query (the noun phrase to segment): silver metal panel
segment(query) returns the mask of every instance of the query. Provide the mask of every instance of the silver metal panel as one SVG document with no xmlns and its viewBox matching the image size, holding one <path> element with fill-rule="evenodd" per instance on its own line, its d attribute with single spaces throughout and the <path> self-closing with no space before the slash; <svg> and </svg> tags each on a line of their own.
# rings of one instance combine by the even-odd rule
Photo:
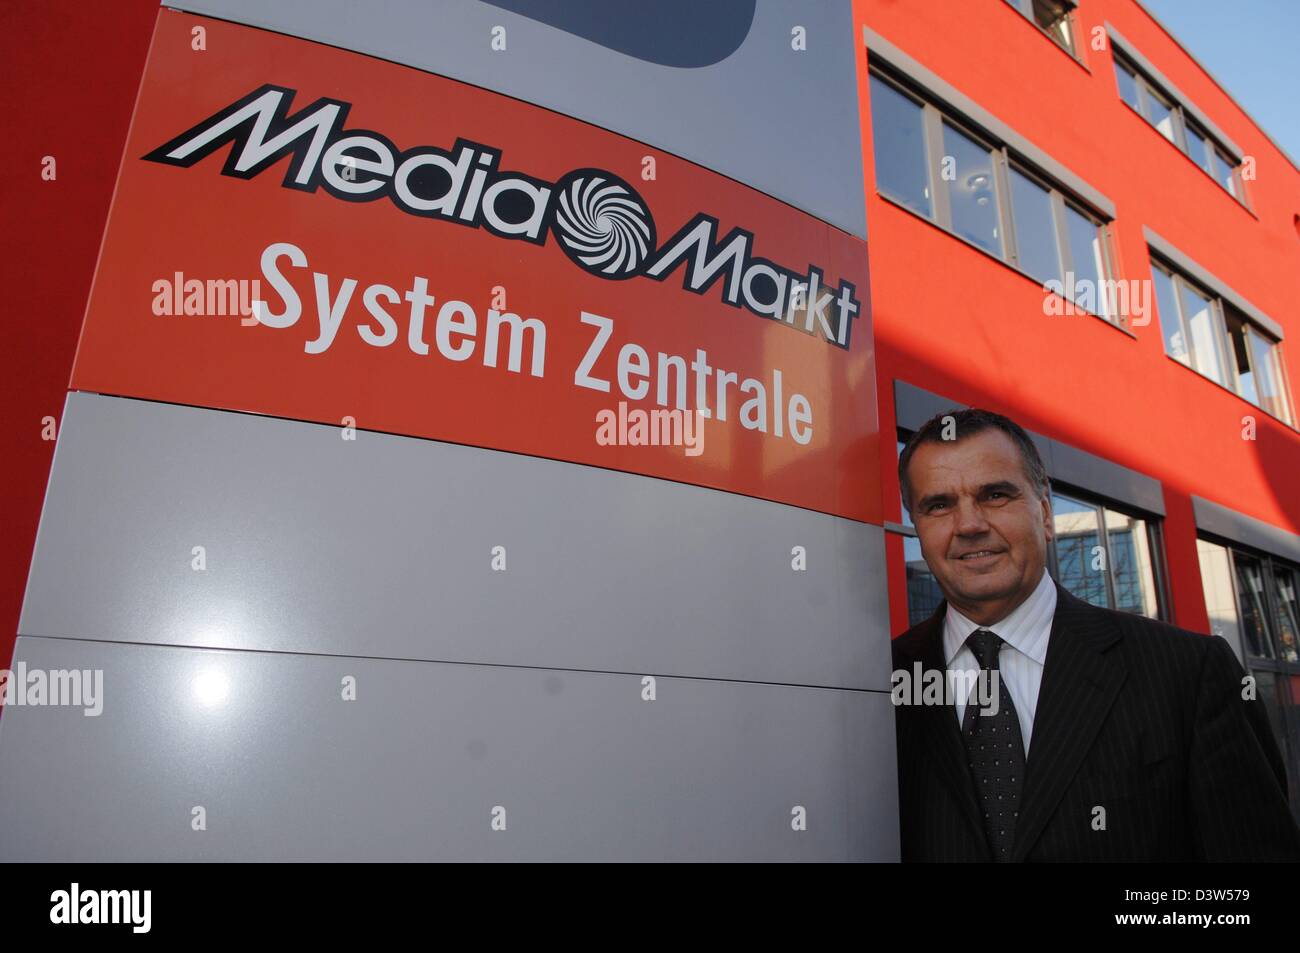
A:
<svg viewBox="0 0 1300 953">
<path fill-rule="evenodd" d="M 183 0 L 185 10 L 328 43 L 458 79 L 558 111 L 648 143 L 737 179 L 859 236 L 866 237 L 861 145 L 854 56 L 859 55 L 849 0 L 763 0 L 759 2 L 668 0 L 611 15 L 607 0 L 509 0 L 386 0 L 381 4 L 362 4 L 349 0 Z M 504 26 L 505 50 L 492 49 L 493 29 Z M 794 50 L 794 28 L 805 30 L 806 50 Z M 508 8 L 529 9 L 528 17 Z"/>
<path fill-rule="evenodd" d="M 362 431 L 347 442 L 338 428 L 259 416 L 74 392 L 65 409 L 19 628 L 19 634 L 244 649 L 539 666 L 888 690 L 890 658 L 882 528 L 702 487 L 503 452 Z M 792 570 L 793 547 L 806 549 L 807 571 Z M 504 546 L 506 571 L 494 571 L 492 550 Z M 204 570 L 195 570 L 195 547 L 203 547 Z"/>
<path fill-rule="evenodd" d="M 88 718 L 81 708 L 9 706 L 0 720 L 0 861 L 297 860 L 896 860 L 898 856 L 893 709 L 886 694 L 690 679 L 658 679 L 655 701 L 644 701 L 638 676 L 211 650 L 21 637 L 15 657 L 31 669 L 103 671 L 103 713 Z M 341 700 L 341 680 L 356 678 L 356 701 Z M 493 809 L 505 808 L 505 830 L 492 830 Z M 795 808 L 806 810 L 806 831 L 792 829 Z M 206 830 L 192 829 L 195 807 L 203 808 Z"/>
</svg>

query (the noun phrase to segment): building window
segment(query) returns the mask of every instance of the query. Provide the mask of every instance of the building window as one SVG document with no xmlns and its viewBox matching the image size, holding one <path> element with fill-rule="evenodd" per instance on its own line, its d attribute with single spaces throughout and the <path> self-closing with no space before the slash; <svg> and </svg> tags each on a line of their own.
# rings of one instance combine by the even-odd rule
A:
<svg viewBox="0 0 1300 953">
<path fill-rule="evenodd" d="M 1228 351 L 1231 368 L 1236 377 L 1238 393 L 1253 404 L 1260 405 L 1259 396 L 1254 380 L 1253 364 L 1250 352 L 1249 326 L 1238 311 L 1225 303 L 1224 308 L 1225 328 L 1229 344 Z"/>
<path fill-rule="evenodd" d="M 1084 499 L 1074 493 L 1054 490 L 1051 495 L 1054 533 L 1050 563 L 1054 578 L 1066 589 L 1079 598 L 1099 606 L 1153 618 L 1162 618 L 1159 564 L 1155 556 L 1159 551 L 1158 523 Z"/>
<path fill-rule="evenodd" d="M 1233 197 L 1245 204 L 1238 165 L 1224 145 L 1218 142 L 1198 123 L 1189 117 L 1187 108 L 1161 88 L 1116 50 L 1113 59 L 1117 85 L 1121 100 L 1130 106 L 1171 143 L 1177 147 Z"/>
<path fill-rule="evenodd" d="M 1284 423 L 1294 426 L 1294 419 L 1278 342 L 1267 335 L 1229 302 L 1210 293 L 1170 266 L 1153 259 L 1152 270 L 1156 306 L 1167 354 L 1235 393 Z"/>
<path fill-rule="evenodd" d="M 1297 583 L 1298 572 L 1278 562 L 1273 562 L 1274 595 L 1272 616 L 1277 634 L 1280 653 L 1285 662 L 1300 662 L 1300 587 Z"/>
<path fill-rule="evenodd" d="M 1264 335 L 1252 326 L 1248 330 L 1251 358 L 1255 378 L 1254 382 L 1258 397 L 1258 406 L 1279 419 L 1294 425 L 1295 419 L 1290 401 L 1278 344 Z"/>
<path fill-rule="evenodd" d="M 1027 174 L 1012 166 L 1009 171 L 1013 220 L 1017 241 L 1018 264 L 1023 271 L 1041 282 L 1062 281 L 1060 255 L 1051 190 L 1030 178 Z"/>
<path fill-rule="evenodd" d="M 1117 83 L 1122 100 L 1139 113 L 1142 113 L 1138 81 L 1135 73 L 1128 69 L 1117 57 L 1114 61 Z"/>
<path fill-rule="evenodd" d="M 881 195 L 924 217 L 972 245 L 1004 261 L 1042 285 L 1051 282 L 1079 306 L 1121 326 L 1128 318 L 1109 313 L 1106 281 L 1112 273 L 1108 222 L 1006 147 L 974 130 L 961 120 L 873 69 L 870 81 L 876 186 Z"/>
<path fill-rule="evenodd" d="M 1265 709 L 1287 763 L 1293 812 L 1300 820 L 1300 590 L 1300 567 L 1267 555 L 1247 552 L 1237 547 L 1198 538 L 1198 553 L 1206 604 L 1212 634 L 1224 637 L 1235 649 L 1254 681 L 1255 694 Z"/>
<path fill-rule="evenodd" d="M 945 162 L 951 161 L 942 177 L 946 179 L 952 230 L 961 237 L 999 257 L 1004 257 L 998 198 L 994 178 L 992 151 L 956 129 L 946 120 L 941 128 Z"/>
<path fill-rule="evenodd" d="M 1143 94 L 1146 108 L 1145 114 L 1150 124 L 1170 142 L 1177 144 L 1174 125 L 1175 117 L 1173 104 L 1150 87 L 1144 87 Z"/>
<path fill-rule="evenodd" d="M 1105 265 L 1105 241 L 1102 226 L 1097 220 L 1072 205 L 1064 205 L 1064 214 L 1069 251 L 1067 270 L 1073 274 L 1073 280 L 1066 287 L 1073 288 L 1076 304 L 1086 304 L 1079 299 L 1088 294 L 1087 288 L 1102 289 L 1107 273 Z M 1113 316 L 1108 313 L 1108 295 L 1094 291 L 1095 312 L 1103 318 L 1121 320 L 1119 316 Z"/>
<path fill-rule="evenodd" d="M 1182 326 L 1177 300 L 1177 288 L 1172 274 L 1154 265 L 1152 269 L 1156 306 L 1164 340 L 1166 353 L 1182 363 L 1190 366 L 1191 360 L 1185 332 Z"/>
<path fill-rule="evenodd" d="M 1210 164 L 1211 147 L 1206 138 L 1191 121 L 1187 120 L 1184 127 L 1187 145 L 1187 153 L 1202 169 L 1213 174 L 1213 169 Z"/>
<path fill-rule="evenodd" d="M 1225 383 L 1221 356 L 1222 345 L 1211 299 L 1186 282 L 1182 282 L 1179 302 L 1183 321 L 1190 338 L 1195 367 L 1199 372 L 1220 384 Z"/>
<path fill-rule="evenodd" d="M 1227 639 L 1245 660 L 1276 662 L 1300 666 L 1300 568 L 1282 560 L 1204 539 L 1198 539 L 1198 553 L 1207 608 L 1213 633 Z"/>
<path fill-rule="evenodd" d="M 919 540 L 913 536 L 904 536 L 904 552 L 909 625 L 914 626 L 928 619 L 937 609 L 944 596 L 934 576 L 922 556 Z"/>
<path fill-rule="evenodd" d="M 1217 182 L 1235 197 L 1241 198 L 1238 181 L 1238 169 L 1226 159 L 1222 151 L 1215 149 L 1213 153 L 1213 175 Z"/>
<path fill-rule="evenodd" d="M 871 83 L 872 128 L 875 146 L 875 167 L 878 188 L 926 217 L 933 217 L 922 106 L 890 84 L 877 80 L 873 75 Z"/>
<path fill-rule="evenodd" d="M 1064 50 L 1077 58 L 1072 14 L 1075 4 L 1066 0 L 1006 0 L 1009 4 L 1034 24 Z"/>
</svg>

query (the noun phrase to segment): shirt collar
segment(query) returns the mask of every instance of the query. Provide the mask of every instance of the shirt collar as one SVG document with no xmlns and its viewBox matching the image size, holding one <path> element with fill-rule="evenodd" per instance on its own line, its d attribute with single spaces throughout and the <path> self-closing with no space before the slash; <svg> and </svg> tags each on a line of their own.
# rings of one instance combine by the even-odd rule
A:
<svg viewBox="0 0 1300 953">
<path fill-rule="evenodd" d="M 948 604 L 945 612 L 943 640 L 946 663 L 950 665 L 972 632 L 980 628 L 990 629 L 1007 643 L 1041 665 L 1045 664 L 1046 651 L 1057 601 L 1056 584 L 1044 569 L 1041 579 L 1029 597 L 1007 616 L 998 622 L 982 627 Z"/>
</svg>

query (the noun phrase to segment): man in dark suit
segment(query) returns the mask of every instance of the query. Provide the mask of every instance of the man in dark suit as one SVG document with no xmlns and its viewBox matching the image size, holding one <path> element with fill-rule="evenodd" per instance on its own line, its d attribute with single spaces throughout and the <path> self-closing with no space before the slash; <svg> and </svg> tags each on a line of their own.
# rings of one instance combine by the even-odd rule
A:
<svg viewBox="0 0 1300 953">
<path fill-rule="evenodd" d="M 954 410 L 926 422 L 900 454 L 900 485 L 927 563 L 946 598 L 932 617 L 894 640 L 902 860 L 907 861 L 1085 861 L 1300 860 L 1300 832 L 1288 808 L 1284 765 L 1261 705 L 1251 697 L 1246 677 L 1227 643 L 1142 617 L 1091 606 L 1055 583 L 1046 572 L 1047 548 L 1054 532 L 1047 474 L 1030 437 L 1013 421 L 985 410 Z M 898 686 L 927 672 L 940 673 L 953 689 L 941 703 L 922 704 Z"/>
</svg>

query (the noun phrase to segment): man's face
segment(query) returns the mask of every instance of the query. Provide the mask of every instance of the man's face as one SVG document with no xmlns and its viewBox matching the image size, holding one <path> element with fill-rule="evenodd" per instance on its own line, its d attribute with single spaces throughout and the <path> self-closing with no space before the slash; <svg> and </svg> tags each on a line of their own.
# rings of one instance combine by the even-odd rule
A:
<svg viewBox="0 0 1300 953">
<path fill-rule="evenodd" d="M 912 514 L 923 556 L 949 603 L 978 624 L 991 625 L 1003 618 L 1027 598 L 1039 582 L 1046 565 L 1047 544 L 1052 535 L 1050 501 L 1038 498 L 1026 475 L 1016 443 L 1002 431 L 993 428 L 959 440 L 923 444 L 914 451 L 907 473 L 911 490 Z"/>
</svg>

